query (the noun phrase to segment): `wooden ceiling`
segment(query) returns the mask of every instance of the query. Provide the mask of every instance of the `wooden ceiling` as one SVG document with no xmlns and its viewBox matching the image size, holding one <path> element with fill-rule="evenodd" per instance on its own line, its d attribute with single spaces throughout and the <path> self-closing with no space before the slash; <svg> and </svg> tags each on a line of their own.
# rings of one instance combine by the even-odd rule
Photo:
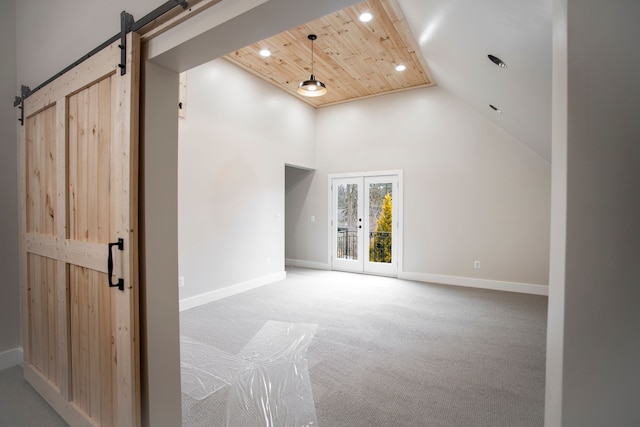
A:
<svg viewBox="0 0 640 427">
<path fill-rule="evenodd" d="M 226 55 L 225 59 L 258 77 L 284 90 L 315 108 L 383 94 L 433 85 L 433 80 L 415 39 L 396 0 L 368 0 L 271 37 Z M 311 43 L 307 38 L 309 34 L 317 34 L 317 39 L 314 43 L 314 75 L 327 86 L 328 92 L 325 96 L 311 98 L 299 96 L 296 92 L 299 82 L 308 79 L 311 73 Z M 373 19 L 366 23 L 360 22 L 359 15 L 367 11 L 373 15 Z M 259 51 L 266 48 L 273 52 L 269 58 L 260 57 Z M 405 64 L 406 70 L 399 72 L 394 69 L 398 64 Z"/>
</svg>

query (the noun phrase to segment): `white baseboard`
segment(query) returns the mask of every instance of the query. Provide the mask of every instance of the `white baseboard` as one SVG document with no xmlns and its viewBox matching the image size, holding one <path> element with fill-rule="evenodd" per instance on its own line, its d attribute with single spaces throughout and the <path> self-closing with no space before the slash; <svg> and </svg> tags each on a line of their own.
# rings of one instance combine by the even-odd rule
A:
<svg viewBox="0 0 640 427">
<path fill-rule="evenodd" d="M 542 285 L 481 279 L 464 277 L 419 273 L 402 272 L 398 274 L 398 278 L 408 280 L 432 283 L 479 288 L 522 293 L 548 296 L 548 286 Z"/>
<path fill-rule="evenodd" d="M 179 301 L 179 311 L 184 311 L 193 308 L 215 301 L 260 287 L 275 282 L 286 279 L 286 271 L 276 273 L 229 286 L 202 294 L 184 299 Z"/>
<path fill-rule="evenodd" d="M 285 259 L 285 265 L 296 267 L 313 269 L 322 270 L 330 270 L 330 265 L 327 263 L 318 262 L 302 260 L 292 259 Z"/>
<path fill-rule="evenodd" d="M 23 352 L 22 348 L 17 348 L 0 353 L 0 371 L 6 369 L 10 368 L 17 365 L 21 365 L 23 361 Z"/>
</svg>

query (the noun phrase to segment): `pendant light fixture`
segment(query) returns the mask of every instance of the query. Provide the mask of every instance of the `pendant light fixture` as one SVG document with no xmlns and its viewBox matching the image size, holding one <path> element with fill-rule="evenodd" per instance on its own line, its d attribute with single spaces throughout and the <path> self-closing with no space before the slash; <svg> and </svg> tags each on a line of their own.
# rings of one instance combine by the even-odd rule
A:
<svg viewBox="0 0 640 427">
<path fill-rule="evenodd" d="M 324 83 L 320 81 L 316 80 L 313 71 L 313 43 L 318 37 L 314 34 L 310 34 L 308 38 L 311 42 L 311 74 L 309 80 L 306 80 L 300 83 L 297 90 L 297 93 L 303 96 L 310 97 L 318 97 L 323 95 L 327 93 L 327 89 Z"/>
</svg>

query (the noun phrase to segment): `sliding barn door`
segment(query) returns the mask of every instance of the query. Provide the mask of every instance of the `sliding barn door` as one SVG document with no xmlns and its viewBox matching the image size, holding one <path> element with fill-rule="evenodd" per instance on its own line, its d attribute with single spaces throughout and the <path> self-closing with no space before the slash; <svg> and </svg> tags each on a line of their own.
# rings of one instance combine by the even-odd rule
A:
<svg viewBox="0 0 640 427">
<path fill-rule="evenodd" d="M 120 73 L 121 49 L 118 41 L 78 65 L 26 99 L 20 145 L 21 263 L 24 364 L 25 377 L 70 425 L 131 426 L 140 424 L 137 237 L 137 133 L 139 70 L 139 38 L 129 33 L 126 45 L 126 75 Z"/>
</svg>

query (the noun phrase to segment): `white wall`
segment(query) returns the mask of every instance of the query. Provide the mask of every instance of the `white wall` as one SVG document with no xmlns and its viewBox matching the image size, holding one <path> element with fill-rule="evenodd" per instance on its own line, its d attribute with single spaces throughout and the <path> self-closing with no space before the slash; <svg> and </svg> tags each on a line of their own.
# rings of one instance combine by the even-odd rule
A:
<svg viewBox="0 0 640 427">
<path fill-rule="evenodd" d="M 184 299 L 284 271 L 284 225 L 285 221 L 284 190 L 285 163 L 312 168 L 314 161 L 314 109 L 223 60 L 216 60 L 187 72 L 187 117 L 180 120 L 179 156 L 179 271 L 186 284 L 180 290 L 180 298 Z"/>
<path fill-rule="evenodd" d="M 566 1 L 554 1 L 553 26 L 553 71 L 552 80 L 553 84 L 552 105 L 553 120 L 552 125 L 552 179 L 551 212 L 550 262 L 549 275 L 549 293 L 547 313 L 547 347 L 545 379 L 545 425 L 551 427 L 561 426 L 562 412 L 563 354 L 565 293 L 564 284 L 564 277 L 566 258 L 566 212 L 567 190 L 566 174 L 567 154 L 567 29 Z"/>
<path fill-rule="evenodd" d="M 549 349 L 548 358 L 552 365 L 560 365 L 560 376 L 567 375 L 567 387 L 548 391 L 546 408 L 554 404 L 562 409 L 561 394 L 566 395 L 565 426 L 580 425 L 581 413 L 592 420 L 581 425 L 614 424 L 611 418 L 601 424 L 602 417 L 615 415 L 638 416 L 638 393 L 627 391 L 629 384 L 638 384 L 638 331 L 637 293 L 638 288 L 637 249 L 625 241 L 638 243 L 637 205 L 633 203 L 637 188 L 629 188 L 629 179 L 638 183 L 637 169 L 629 166 L 638 164 L 637 154 L 626 156 L 618 151 L 630 141 L 637 141 L 637 123 L 625 121 L 629 117 L 638 117 L 638 69 L 636 59 L 630 60 L 628 55 L 637 55 L 638 27 L 628 21 L 638 16 L 638 3 L 632 1 L 590 2 L 571 2 L 571 13 L 581 18 L 581 26 L 574 21 L 570 35 L 573 43 L 567 47 L 574 70 L 568 77 L 573 95 L 582 92 L 588 94 L 589 103 L 579 104 L 582 99 L 574 98 L 571 103 L 573 131 L 581 124 L 589 123 L 597 133 L 585 136 L 585 149 L 578 148 L 584 141 L 571 135 L 567 156 L 590 160 L 594 164 L 604 161 L 605 169 L 593 169 L 593 177 L 603 179 L 606 189 L 598 185 L 593 192 L 585 185 L 580 189 L 575 186 L 579 179 L 591 176 L 584 164 L 566 162 L 576 168 L 577 175 L 567 177 L 566 164 L 552 178 L 561 188 L 563 175 L 574 182 L 568 188 L 570 200 L 575 190 L 578 203 L 568 207 L 578 216 L 583 208 L 588 221 L 577 221 L 568 250 L 583 255 L 569 261 L 574 272 L 583 268 L 595 275 L 586 278 L 582 287 L 577 276 L 573 276 L 564 300 L 564 276 L 551 283 L 551 293 L 558 286 L 561 297 L 550 296 L 549 332 L 565 328 L 563 309 L 568 308 L 566 331 L 574 337 Z M 16 25 L 19 31 L 17 60 L 19 84 L 35 86 L 116 32 L 119 27 L 117 16 L 123 8 L 138 16 L 146 12 L 163 1 L 96 0 L 85 2 L 70 0 L 21 0 L 17 2 Z M 609 258 L 589 248 L 596 239 L 614 235 L 621 243 Z M 2 232 L 12 235 L 11 211 L 18 211 L 16 198 L 2 189 L 2 219 L 10 219 Z M 0 148 L 0 169 L 8 173 L 8 183 L 15 175 L 15 158 L 11 148 Z M 2 106 L 2 138 L 12 138 L 11 123 L 15 123 L 15 110 L 7 111 Z M 11 293 L 11 280 L 3 280 L 2 308 L 19 302 L 5 297 Z M 11 26 L 11 16 L 3 7 L 0 20 L 5 30 Z M 571 371 L 562 372 L 564 345 L 569 355 L 566 363 L 574 365 Z M 586 235 L 586 252 L 579 251 L 578 230 Z M 564 258 L 551 264 L 551 270 L 564 271 Z M 0 79 L 2 90 L 8 84 L 9 76 L 4 70 Z M 561 418 L 548 418 L 547 426 L 560 426 Z M 567 9 L 567 0 L 553 0 L 558 9 Z M 597 199 L 607 196 L 611 189 L 614 197 L 601 205 Z M 8 241 L 7 252 L 17 254 L 17 245 Z M 578 411 L 576 403 L 580 401 L 580 393 L 585 393 L 585 403 Z M 6 260 L 2 265 L 2 272 L 11 272 L 10 263 Z M 619 213 L 626 210 L 637 213 L 633 219 Z M 3 58 L 3 65 L 10 67 L 11 55 Z M 165 212 L 157 212 L 158 222 L 166 219 Z M 562 92 L 568 90 L 566 84 L 553 89 Z M 96 19 L 78 20 L 95 13 Z M 554 113 L 554 127 L 558 116 L 566 110 Z M 561 25 L 567 20 L 555 20 L 554 26 Z M 606 29 L 589 35 L 593 28 Z M 619 201 L 624 208 L 612 209 Z M 562 250 L 559 243 L 555 242 L 555 251 Z M 638 425 L 637 419 L 631 419 L 630 425 Z M 611 143 L 612 151 L 602 152 Z M 584 54 L 594 47 L 593 55 Z M 597 110 L 589 110 L 589 106 L 598 106 Z M 589 204 L 585 196 L 594 197 Z M 166 425 L 175 425 L 169 418 Z M 596 74 L 585 75 L 590 69 Z"/>
<path fill-rule="evenodd" d="M 0 354 L 21 347 L 19 296 L 18 230 L 17 157 L 17 109 L 13 108 L 12 100 L 18 93 L 16 89 L 16 60 L 15 5 L 13 0 L 0 2 L 0 73 L 0 198 L 2 206 L 0 211 L 0 268 L 2 275 L 2 298 L 0 298 Z M 0 365 L 3 359 L 0 355 Z"/>
<path fill-rule="evenodd" d="M 60 71 L 116 34 L 120 32 L 120 13 L 124 10 L 133 15 L 134 19 L 139 19 L 166 1 L 162 0 L 90 0 L 86 1 L 68 0 L 18 0 L 16 4 L 18 67 L 19 84 L 23 84 L 34 88 Z"/>
<path fill-rule="evenodd" d="M 405 187 L 404 272 L 408 272 L 544 285 L 548 284 L 550 185 L 550 165 L 464 104 L 437 87 L 396 94 L 315 110 L 224 61 L 218 60 L 188 72 L 187 118 L 180 121 L 179 174 L 179 221 L 180 275 L 185 277 L 185 287 L 180 290 L 181 300 L 283 270 L 284 260 L 284 216 L 286 212 L 286 259 L 327 264 L 327 173 L 404 169 Z M 284 206 L 284 163 L 313 168 L 312 150 L 315 145 L 317 170 L 309 173 L 289 168 Z M 473 269 L 473 260 L 481 260 L 482 269 Z M 315 144 L 313 131 L 316 119 Z"/>
<path fill-rule="evenodd" d="M 363 100 L 320 109 L 317 116 L 317 167 L 308 194 L 292 195 L 290 203 L 303 206 L 296 232 L 295 254 L 288 253 L 288 257 L 327 264 L 327 174 L 336 173 L 399 169 L 404 169 L 404 262 L 401 268 L 404 272 L 475 278 L 543 285 L 548 283 L 550 189 L 550 165 L 463 103 L 438 87 L 432 87 Z M 473 269 L 473 260 L 480 260 L 482 269 Z M 302 204 L 294 197 L 305 197 Z M 310 221 L 311 215 L 316 217 L 315 224 Z"/>
<path fill-rule="evenodd" d="M 178 191 L 178 169 L 177 160 L 178 120 L 176 107 L 178 103 L 178 74 L 148 61 L 144 67 L 142 98 L 140 156 L 141 160 L 140 181 L 140 284 L 141 375 L 142 389 L 142 421 L 144 426 L 178 426 L 181 421 L 180 371 L 178 297 L 176 284 L 178 275 L 178 211 L 177 207 Z"/>
<path fill-rule="evenodd" d="M 637 389 L 640 382 L 640 271 L 639 267 L 640 253 L 640 102 L 640 51 L 636 43 L 640 38 L 640 2 L 617 0 L 605 2 L 593 0 L 575 2 L 556 0 L 557 33 L 554 39 L 554 143 L 553 183 L 566 184 L 566 198 L 554 197 L 553 212 L 554 228 L 565 233 L 553 238 L 553 253 L 563 252 L 566 256 L 552 259 L 547 362 L 547 395 L 546 426 L 640 426 L 640 394 Z M 558 194 L 565 190 L 558 186 Z"/>
</svg>

